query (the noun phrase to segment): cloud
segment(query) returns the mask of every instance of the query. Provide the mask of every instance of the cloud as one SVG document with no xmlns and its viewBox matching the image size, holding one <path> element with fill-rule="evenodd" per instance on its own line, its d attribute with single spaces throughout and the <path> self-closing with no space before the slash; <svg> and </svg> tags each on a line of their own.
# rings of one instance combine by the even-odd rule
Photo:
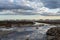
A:
<svg viewBox="0 0 60 40">
<path fill-rule="evenodd" d="M 11 10 L 4 10 L 0 11 L 0 15 L 4 15 L 2 14 L 7 15 L 38 15 L 35 11 L 33 12 L 30 10 L 25 10 L 17 9 L 19 10 L 13 9 Z"/>
<path fill-rule="evenodd" d="M 20 8 L 21 9 L 27 9 L 32 10 L 35 9 L 33 10 L 41 9 L 39 8 L 43 6 L 43 5 L 40 1 L 40 0 L 39 1 L 37 0 L 32 1 L 34 0 L 0 0 L 0 10 L 1 8 L 4 9 L 10 9 L 14 8 L 12 9 L 17 8 L 15 9 L 19 8 L 18 9 Z M 13 1 L 13 2 L 12 3 L 12 1 Z"/>
<path fill-rule="evenodd" d="M 32 15 L 36 13 L 33 13 L 39 9 L 39 7 L 43 7 L 42 6 L 38 6 L 42 4 L 37 2 L 36 4 L 36 1 L 38 0 L 36 0 L 32 2 L 28 0 L 14 0 L 13 2 L 6 0 L 7 1 L 3 0 L 1 1 L 0 2 L 0 9 L 4 9 L 4 10 L 7 9 L 19 9 L 23 11 L 23 12 L 17 12 L 17 10 L 13 12 L 16 12 L 17 14 L 21 13 L 20 14 L 26 15 L 24 14 L 29 15 L 31 14 Z M 29 13 L 28 10 L 31 10 Z M 24 11 L 25 9 L 26 11 L 25 13 Z M 3 10 L 1 11 L 4 12 Z M 12 12 L 12 11 L 11 10 L 11 12 Z"/>
<path fill-rule="evenodd" d="M 8 1 L 10 0 L 1 0 L 3 1 L 0 0 L 0 9 L 20 9 L 29 10 L 33 10 L 33 8 L 26 5 L 22 3 L 22 2 L 21 0 L 19 4 L 19 0 L 15 1 L 17 0 L 14 0 L 12 3 L 12 0 Z"/>
<path fill-rule="evenodd" d="M 2 10 L 2 12 L 5 12 L 3 14 L 7 12 L 8 13 L 8 12 L 12 14 L 16 13 L 14 14 L 27 15 L 49 15 L 47 16 L 52 15 L 60 15 L 59 13 L 60 5 L 60 1 L 58 0 L 0 0 L 0 9 L 4 9 L 4 10 L 7 9 L 13 9 L 11 10 L 7 10 L 9 11 L 5 10 L 7 11 L 6 12 Z M 14 12 L 13 10 L 14 9 Z"/>
<path fill-rule="evenodd" d="M 2 5 L 1 7 L 0 5 L 0 9 L 3 9 L 1 10 L 6 9 L 18 9 L 29 10 L 33 10 L 33 8 L 27 6 L 15 5 L 11 5 L 5 6 L 7 5 Z"/>
<path fill-rule="evenodd" d="M 51 9 L 60 8 L 60 0 L 40 0 L 44 3 L 45 7 L 47 7 Z"/>
</svg>

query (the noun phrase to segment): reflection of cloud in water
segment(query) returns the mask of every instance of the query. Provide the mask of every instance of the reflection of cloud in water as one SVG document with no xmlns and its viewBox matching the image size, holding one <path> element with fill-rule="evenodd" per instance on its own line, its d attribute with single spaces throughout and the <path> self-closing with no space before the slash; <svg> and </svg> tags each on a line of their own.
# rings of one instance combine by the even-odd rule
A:
<svg viewBox="0 0 60 40">
<path fill-rule="evenodd" d="M 46 26 L 39 27 L 37 30 L 36 27 L 27 27 L 23 28 L 23 27 L 19 29 L 18 27 L 17 29 L 18 29 L 16 32 L 14 32 L 12 33 L 7 36 L 7 38 L 2 38 L 5 40 L 6 39 L 7 40 L 9 39 L 12 40 L 10 39 L 15 40 L 26 40 L 24 39 L 29 38 L 31 40 L 45 40 L 46 35 L 45 34 L 48 29 L 52 27 L 56 27 L 54 26 L 44 25 Z M 18 31 L 19 30 L 21 30 L 21 29 L 25 29 L 22 31 Z"/>
</svg>

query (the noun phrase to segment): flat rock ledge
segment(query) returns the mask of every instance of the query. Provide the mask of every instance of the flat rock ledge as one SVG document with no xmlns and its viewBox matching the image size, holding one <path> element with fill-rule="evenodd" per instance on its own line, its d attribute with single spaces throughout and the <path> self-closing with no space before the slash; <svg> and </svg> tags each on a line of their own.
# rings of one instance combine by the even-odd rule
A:
<svg viewBox="0 0 60 40">
<path fill-rule="evenodd" d="M 47 36 L 47 40 L 60 40 L 60 27 L 52 27 L 54 28 L 50 28 L 47 32 L 46 34 Z"/>
</svg>

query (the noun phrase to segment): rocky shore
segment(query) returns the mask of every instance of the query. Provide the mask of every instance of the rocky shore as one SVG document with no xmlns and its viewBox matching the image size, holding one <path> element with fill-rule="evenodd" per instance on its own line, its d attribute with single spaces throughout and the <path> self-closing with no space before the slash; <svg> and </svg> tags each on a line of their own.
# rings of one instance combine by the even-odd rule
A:
<svg viewBox="0 0 60 40">
<path fill-rule="evenodd" d="M 49 29 L 46 34 L 47 36 L 47 40 L 60 40 L 60 27 L 54 27 L 50 29 Z"/>
<path fill-rule="evenodd" d="M 29 31 L 36 31 L 35 35 L 36 35 L 36 38 L 39 38 L 40 39 L 40 38 L 43 39 L 44 35 L 45 35 L 45 33 L 46 33 L 47 37 L 46 38 L 47 38 L 47 40 L 59 40 L 60 39 L 60 27 L 57 27 L 55 25 L 51 25 L 51 24 L 44 24 L 44 23 L 42 23 L 41 24 L 37 22 L 34 22 L 34 21 L 24 21 L 24 20 L 21 20 L 21 21 L 14 21 L 14 20 L 6 21 L 6 20 L 5 21 L 0 21 L 0 38 L 3 38 L 3 37 L 8 37 L 7 35 L 10 35 L 12 33 L 14 37 L 14 34 L 17 31 L 18 33 L 16 33 L 17 37 L 19 32 L 19 35 L 22 35 L 20 34 L 21 32 L 20 31 L 23 30 L 24 31 L 25 30 L 26 31 L 27 30 L 29 32 Z M 33 27 L 35 27 L 34 29 Z M 26 33 L 25 31 L 24 33 Z M 43 35 L 41 36 L 41 34 Z M 39 37 L 37 37 L 38 35 Z M 27 38 L 26 40 L 28 40 Z M 15 30 L 13 31 L 13 30 Z M 46 31 L 48 31 L 46 32 Z M 41 32 L 39 33 L 39 32 Z M 55 26 L 55 27 L 54 26 Z M 18 27 L 18 28 L 17 28 Z M 29 27 L 29 28 L 28 28 Z M 16 28 L 16 29 L 15 28 Z M 33 28 L 33 29 L 32 28 Z M 2 30 L 1 29 L 2 29 Z M 33 34 L 32 34 L 33 35 Z M 11 36 L 12 36 L 12 35 Z M 21 36 L 20 36 L 21 37 Z M 34 36 L 35 37 L 35 36 Z M 42 37 L 43 36 L 43 37 Z M 23 38 L 23 37 L 22 37 Z M 40 37 L 40 38 L 39 38 Z M 42 38 L 41 37 L 42 37 Z M 45 40 L 45 39 L 44 39 Z"/>
</svg>

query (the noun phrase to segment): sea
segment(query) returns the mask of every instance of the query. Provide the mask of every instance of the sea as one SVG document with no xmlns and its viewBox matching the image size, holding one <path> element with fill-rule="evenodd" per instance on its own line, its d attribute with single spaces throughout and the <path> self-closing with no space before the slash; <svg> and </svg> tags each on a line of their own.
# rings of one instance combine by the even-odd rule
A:
<svg viewBox="0 0 60 40">
<path fill-rule="evenodd" d="M 57 27 L 55 25 L 51 25 L 47 24 L 49 25 L 40 26 L 39 25 L 37 29 L 37 27 L 15 27 L 7 29 L 3 28 L 0 28 L 0 30 L 6 31 L 10 31 L 8 30 L 12 31 L 13 31 L 13 32 L 5 36 L 0 38 L 0 40 L 46 40 L 47 39 L 46 34 L 46 33 L 48 30 L 49 29 L 53 27 Z"/>
<path fill-rule="evenodd" d="M 46 33 L 48 30 L 49 29 L 53 27 L 57 27 L 54 25 L 48 25 L 50 24 L 46 25 L 37 27 L 39 28 L 35 27 L 29 27 L 31 26 L 27 27 L 15 27 L 7 29 L 5 28 L 0 28 L 0 30 L 7 31 L 13 31 L 13 32 L 9 34 L 2 37 L 0 37 L 0 40 L 46 40 L 47 38 L 46 37 Z M 60 16 L 47 16 L 35 15 L 0 15 L 0 20 L 33 20 L 46 19 L 54 19 L 52 20 L 56 19 L 60 19 Z"/>
</svg>

